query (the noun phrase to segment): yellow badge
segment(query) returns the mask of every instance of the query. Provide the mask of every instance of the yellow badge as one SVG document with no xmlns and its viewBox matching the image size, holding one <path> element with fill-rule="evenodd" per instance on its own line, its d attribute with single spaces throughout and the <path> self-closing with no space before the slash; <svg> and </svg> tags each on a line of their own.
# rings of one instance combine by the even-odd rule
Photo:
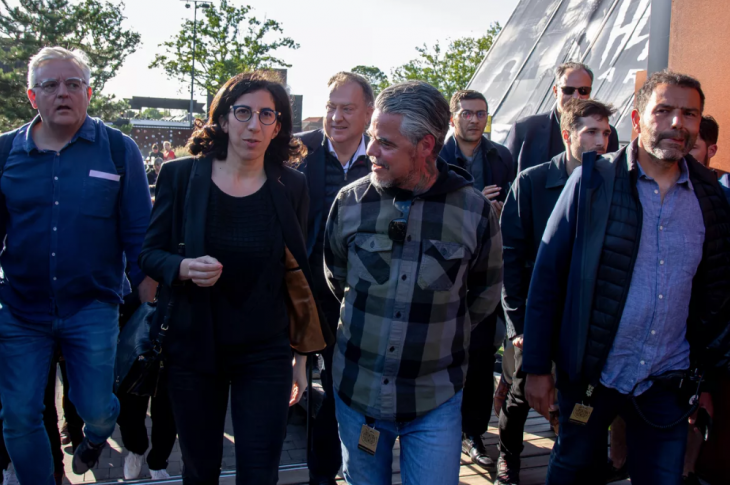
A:
<svg viewBox="0 0 730 485">
<path fill-rule="evenodd" d="M 586 425 L 594 408 L 578 403 L 577 402 L 570 416 L 570 421 L 576 424 Z"/>
<path fill-rule="evenodd" d="M 363 451 L 371 455 L 375 455 L 379 438 L 380 432 L 364 423 L 362 427 L 361 434 L 359 439 L 358 448 Z"/>
</svg>

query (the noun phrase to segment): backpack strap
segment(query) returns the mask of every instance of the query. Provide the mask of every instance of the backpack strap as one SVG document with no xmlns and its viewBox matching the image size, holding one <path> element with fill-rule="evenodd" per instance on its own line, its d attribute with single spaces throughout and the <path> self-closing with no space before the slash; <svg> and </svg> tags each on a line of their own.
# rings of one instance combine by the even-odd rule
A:
<svg viewBox="0 0 730 485">
<path fill-rule="evenodd" d="M 126 148 L 123 134 L 120 130 L 104 125 L 106 129 L 110 145 L 110 149 L 113 162 L 118 175 L 123 178 L 126 173 Z"/>
<path fill-rule="evenodd" d="M 19 130 L 17 129 L 0 135 L 0 176 L 1 178 L 6 163 L 8 158 L 11 151 L 13 142 Z"/>
</svg>

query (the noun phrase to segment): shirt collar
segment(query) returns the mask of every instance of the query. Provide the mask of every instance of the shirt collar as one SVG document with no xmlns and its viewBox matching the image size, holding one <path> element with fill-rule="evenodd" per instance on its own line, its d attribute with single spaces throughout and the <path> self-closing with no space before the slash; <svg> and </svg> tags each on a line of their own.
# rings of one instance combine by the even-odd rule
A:
<svg viewBox="0 0 730 485">
<path fill-rule="evenodd" d="M 349 168 L 352 164 L 362 156 L 366 156 L 367 147 L 365 142 L 365 138 L 363 134 L 360 143 L 356 151 L 345 167 L 345 168 Z M 333 147 L 331 142 L 328 137 L 324 137 L 326 138 L 327 148 L 330 154 L 337 158 L 337 154 Z"/>
<path fill-rule="evenodd" d="M 548 189 L 552 188 L 563 187 L 567 183 L 568 177 L 567 171 L 566 156 L 565 151 L 559 155 L 553 158 L 548 169 L 545 186 Z"/>
<path fill-rule="evenodd" d="M 93 143 L 96 137 L 96 122 L 90 116 L 86 115 L 86 119 L 80 128 L 68 143 L 70 144 L 74 142 L 79 138 L 82 138 Z M 34 149 L 38 149 L 32 137 L 32 130 L 35 125 L 36 124 L 41 121 L 40 114 L 35 117 L 28 126 L 25 134 L 24 147 L 25 151 L 29 153 Z"/>
</svg>

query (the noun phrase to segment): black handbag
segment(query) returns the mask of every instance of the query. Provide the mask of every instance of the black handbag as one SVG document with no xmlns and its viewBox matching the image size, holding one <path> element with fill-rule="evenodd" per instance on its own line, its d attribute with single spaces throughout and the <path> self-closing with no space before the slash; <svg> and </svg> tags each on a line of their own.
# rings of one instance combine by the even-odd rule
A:
<svg viewBox="0 0 730 485">
<path fill-rule="evenodd" d="M 170 323 L 171 316 L 178 298 L 179 289 L 177 285 L 173 285 L 171 294 L 161 326 L 155 338 L 150 338 L 152 325 L 158 307 L 156 302 L 143 304 L 134 313 L 120 334 L 117 353 L 115 389 L 117 393 L 128 393 L 139 396 L 155 397 L 158 391 L 160 381 L 165 368 L 163 350 L 163 345 Z M 185 257 L 185 243 L 178 243 L 178 255 Z M 183 238 L 185 233 L 185 216 L 183 212 L 183 220 L 181 233 Z M 185 208 L 188 201 L 190 184 L 188 183 L 185 199 Z M 194 175 L 196 167 L 193 162 L 190 178 Z"/>
</svg>

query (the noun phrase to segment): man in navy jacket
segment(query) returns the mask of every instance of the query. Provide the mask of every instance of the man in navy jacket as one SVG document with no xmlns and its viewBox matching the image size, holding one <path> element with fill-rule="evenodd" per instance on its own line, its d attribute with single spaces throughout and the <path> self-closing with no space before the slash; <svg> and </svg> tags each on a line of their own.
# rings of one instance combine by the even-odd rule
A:
<svg viewBox="0 0 730 485">
<path fill-rule="evenodd" d="M 565 103 L 572 99 L 586 99 L 590 98 L 594 76 L 590 68 L 584 64 L 573 62 L 568 62 L 555 67 L 555 75 L 556 83 L 553 87 L 553 91 L 556 101 L 556 106 L 552 111 L 531 116 L 518 120 L 512 127 L 507 137 L 505 144 L 511 153 L 517 167 L 517 173 L 536 165 L 544 163 L 560 153 L 564 150 L 560 126 L 560 117 Z M 619 141 L 615 126 L 612 130 L 607 150 L 609 153 L 619 150 Z"/>
<path fill-rule="evenodd" d="M 308 155 L 298 169 L 307 175 L 310 201 L 306 247 L 314 281 L 315 293 L 319 300 L 328 323 L 335 335 L 339 317 L 340 302 L 332 295 L 326 283 L 323 264 L 323 247 L 325 226 L 332 204 L 341 188 L 370 173 L 370 161 L 365 152 L 369 141 L 365 133 L 373 111 L 374 99 L 372 88 L 365 78 L 357 74 L 346 72 L 339 72 L 328 81 L 329 94 L 323 128 L 297 135 L 308 148 Z M 334 484 L 336 475 L 341 465 L 341 450 L 335 414 L 331 372 L 333 348 L 329 347 L 322 354 L 326 366 L 321 375 L 325 394 L 325 399 L 314 422 L 309 460 L 310 484 Z"/>
</svg>

